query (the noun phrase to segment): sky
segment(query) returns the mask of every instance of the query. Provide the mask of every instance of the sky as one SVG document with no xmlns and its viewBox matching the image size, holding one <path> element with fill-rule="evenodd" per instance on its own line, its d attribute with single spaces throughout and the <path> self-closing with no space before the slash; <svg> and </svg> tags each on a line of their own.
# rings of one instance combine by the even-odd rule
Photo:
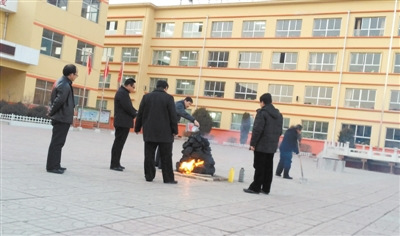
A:
<svg viewBox="0 0 400 236">
<path fill-rule="evenodd" d="M 149 2 L 154 4 L 155 5 L 159 6 L 176 5 L 184 5 L 193 4 L 188 0 L 109 0 L 110 5 L 111 4 L 115 4 L 136 3 L 140 3 Z M 195 4 L 220 3 L 243 2 L 252 2 L 263 1 L 261 0 L 192 0 L 194 5 Z"/>
</svg>

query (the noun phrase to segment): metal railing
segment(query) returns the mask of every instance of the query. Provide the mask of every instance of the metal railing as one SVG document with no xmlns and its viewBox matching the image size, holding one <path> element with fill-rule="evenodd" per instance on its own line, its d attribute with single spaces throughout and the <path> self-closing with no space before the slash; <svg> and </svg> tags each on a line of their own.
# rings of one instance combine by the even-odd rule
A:
<svg viewBox="0 0 400 236">
<path fill-rule="evenodd" d="M 0 120 L 21 121 L 20 122 L 36 123 L 39 124 L 51 125 L 51 119 L 42 118 L 36 117 L 23 116 L 12 114 L 6 114 L 0 113 Z"/>
</svg>

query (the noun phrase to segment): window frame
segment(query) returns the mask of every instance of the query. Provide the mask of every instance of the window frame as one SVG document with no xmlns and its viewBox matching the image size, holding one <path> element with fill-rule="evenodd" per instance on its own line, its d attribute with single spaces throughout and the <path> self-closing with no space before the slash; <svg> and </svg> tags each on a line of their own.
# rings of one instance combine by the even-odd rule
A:
<svg viewBox="0 0 400 236">
<path fill-rule="evenodd" d="M 321 140 L 326 140 L 327 138 L 329 126 L 329 122 L 318 121 L 308 120 L 301 120 L 302 127 L 302 136 L 303 138 L 307 138 Z"/>
<path fill-rule="evenodd" d="M 250 21 L 243 21 L 242 26 L 242 33 L 241 37 L 244 38 L 263 38 L 265 34 L 266 25 L 266 21 L 264 20 L 252 20 Z"/>
<path fill-rule="evenodd" d="M 121 62 L 135 63 L 138 62 L 139 52 L 140 49 L 135 47 L 122 47 L 121 52 Z M 127 52 L 132 53 L 129 55 L 125 53 L 129 53 Z"/>
<path fill-rule="evenodd" d="M 100 11 L 100 0 L 83 0 L 82 2 L 81 17 L 85 18 L 86 19 L 95 23 L 98 23 Z M 89 11 L 86 10 L 89 9 Z"/>
<path fill-rule="evenodd" d="M 212 127 L 215 128 L 220 128 L 222 115 L 222 112 L 212 111 L 208 111 L 207 109 L 207 111 L 211 117 L 212 119 Z"/>
<path fill-rule="evenodd" d="M 257 99 L 258 85 L 257 83 L 250 83 L 240 82 L 236 82 L 235 85 L 234 99 L 249 100 L 255 100 Z M 242 91 L 241 87 L 245 89 L 245 91 Z M 251 91 L 256 91 L 252 93 Z M 241 85 L 245 85 L 246 86 L 241 86 Z M 251 87 L 251 88 L 248 87 L 252 86 Z M 243 97 L 243 98 L 241 97 L 242 95 Z M 239 92 L 238 90 L 239 88 Z"/>
<path fill-rule="evenodd" d="M 262 53 L 261 52 L 247 51 L 240 51 L 239 54 L 238 64 L 238 68 L 245 69 L 257 69 L 261 68 Z"/>
<path fill-rule="evenodd" d="M 194 66 L 194 67 L 198 65 L 198 56 L 199 52 L 198 51 L 186 50 L 184 51 L 180 51 L 179 64 L 179 66 Z M 187 58 L 184 58 L 185 57 Z"/>
<path fill-rule="evenodd" d="M 304 104 L 308 104 L 322 106 L 331 106 L 332 99 L 333 87 L 321 86 L 305 86 L 304 100 Z M 314 90 L 316 90 L 316 95 Z"/>
<path fill-rule="evenodd" d="M 59 8 L 63 10 L 67 10 L 68 8 L 68 0 L 47 0 L 47 4 L 48 3 Z"/>
<path fill-rule="evenodd" d="M 222 81 L 205 81 L 204 86 L 204 91 L 203 95 L 207 97 L 213 97 L 224 98 L 226 82 Z"/>
<path fill-rule="evenodd" d="M 345 102 L 344 106 L 347 107 L 353 108 L 372 109 L 374 109 L 376 97 L 376 90 L 370 89 L 349 88 L 346 88 L 345 93 Z M 370 99 L 370 96 L 373 97 L 373 100 Z M 364 99 L 366 96 L 367 100 Z M 372 104 L 372 108 L 371 108 L 371 104 Z"/>
<path fill-rule="evenodd" d="M 185 22 L 183 23 L 182 38 L 199 38 L 202 36 L 203 22 Z"/>
<path fill-rule="evenodd" d="M 47 29 L 43 28 L 41 44 L 41 48 L 40 52 L 41 54 L 53 57 L 60 59 L 61 58 L 63 43 L 64 35 L 57 33 Z M 46 44 L 43 48 L 43 44 L 46 42 L 50 43 L 49 44 L 49 47 L 46 47 Z M 60 48 L 59 53 L 58 55 L 57 53 L 57 48 Z M 49 49 L 49 53 L 45 53 L 47 50 L 48 49 Z M 50 36 L 51 33 L 51 37 L 51 38 L 45 36 L 48 35 Z M 57 41 L 60 40 L 55 38 L 57 38 L 61 38 L 61 41 Z M 46 48 L 46 50 L 46 51 L 45 51 L 41 49 Z"/>
<path fill-rule="evenodd" d="M 350 55 L 349 72 L 371 73 L 378 73 L 380 72 L 381 58 L 382 53 L 373 53 L 355 52 L 351 52 Z M 379 63 L 377 64 L 372 64 L 375 62 L 376 58 L 377 56 L 379 59 Z"/>
<path fill-rule="evenodd" d="M 208 56 L 208 64 L 207 62 L 208 67 L 225 68 L 229 67 L 228 66 L 229 58 L 229 51 L 209 51 Z M 214 64 L 215 62 L 215 66 L 213 66 Z"/>
<path fill-rule="evenodd" d="M 172 38 L 174 34 L 175 23 L 173 22 L 158 22 L 156 25 L 156 38 Z"/>
<path fill-rule="evenodd" d="M 212 24 L 211 34 L 211 38 L 231 38 L 232 36 L 233 25 L 233 21 L 213 21 Z"/>
<path fill-rule="evenodd" d="M 394 61 L 393 73 L 400 73 L 400 53 L 395 53 L 394 58 L 395 56 Z"/>
<path fill-rule="evenodd" d="M 348 128 L 351 129 L 354 133 L 354 143 L 356 144 L 365 145 L 369 145 L 371 140 L 372 128 L 372 126 L 365 125 L 361 125 L 353 124 L 342 123 L 342 131 L 344 128 Z M 369 132 L 369 136 L 364 135 L 367 133 L 368 134 Z M 362 142 L 362 141 L 366 141 L 367 142 Z"/>
<path fill-rule="evenodd" d="M 391 92 L 389 104 L 389 110 L 396 111 L 400 111 L 400 90 L 391 90 Z"/>
<path fill-rule="evenodd" d="M 113 62 L 115 48 L 113 47 L 104 47 L 103 49 L 103 53 L 101 61 L 104 62 L 106 62 L 108 57 L 108 59 L 109 62 Z"/>
<path fill-rule="evenodd" d="M 313 32 L 312 36 L 315 37 L 336 37 L 340 36 L 341 24 L 341 18 L 314 18 Z"/>
<path fill-rule="evenodd" d="M 384 17 L 356 17 L 355 19 L 354 34 L 353 36 L 358 37 L 372 37 L 383 36 L 385 27 L 386 19 L 386 17 L 382 16 Z M 376 27 L 372 29 L 371 25 L 374 20 L 376 20 Z M 380 25 L 382 27 L 377 27 Z"/>
<path fill-rule="evenodd" d="M 314 52 L 310 52 L 309 55 L 308 70 L 311 71 L 336 71 L 336 69 L 337 53 Z"/>
<path fill-rule="evenodd" d="M 385 148 L 395 148 L 400 149 L 400 129 L 396 128 L 391 128 L 387 127 L 386 129 L 385 142 Z M 389 131 L 391 131 L 392 135 L 391 136 Z"/>
<path fill-rule="evenodd" d="M 243 117 L 243 113 L 231 113 L 231 119 L 230 130 L 235 130 L 240 131 L 240 129 L 242 122 Z M 250 114 L 250 132 L 252 131 L 253 127 L 254 119 L 253 115 Z"/>
<path fill-rule="evenodd" d="M 78 39 L 77 46 L 75 59 L 75 63 L 85 66 L 87 65 L 88 56 L 91 55 L 92 55 L 92 59 L 95 58 L 94 52 L 95 50 L 95 46 L 82 41 L 79 41 Z M 78 62 L 78 59 L 82 59 L 80 60 Z M 94 64 L 93 60 L 92 63 L 93 64 Z M 83 44 L 83 48 L 82 46 Z"/>
<path fill-rule="evenodd" d="M 276 25 L 275 37 L 280 38 L 300 37 L 301 35 L 302 23 L 302 19 L 284 19 L 282 20 L 277 20 Z"/>
<path fill-rule="evenodd" d="M 168 82 L 168 78 L 164 78 L 150 77 L 149 82 L 149 92 L 151 92 L 155 90 L 156 88 L 157 81 L 162 80 L 164 80 Z"/>
<path fill-rule="evenodd" d="M 115 35 L 117 33 L 118 25 L 118 21 L 114 20 L 116 21 L 107 21 L 106 26 L 106 28 L 105 35 Z"/>
<path fill-rule="evenodd" d="M 153 52 L 152 65 L 167 66 L 169 66 L 171 62 L 171 50 L 154 50 Z M 164 61 L 159 59 L 165 59 L 165 57 L 169 57 L 169 59 Z M 165 63 L 166 64 L 161 64 L 158 62 L 163 61 L 161 62 Z M 167 63 L 164 62 L 169 62 Z"/>
<path fill-rule="evenodd" d="M 143 25 L 143 21 L 141 20 L 127 20 L 126 22 L 125 20 L 125 25 L 124 34 L 127 35 L 142 35 Z"/>
<path fill-rule="evenodd" d="M 183 79 L 177 79 L 176 82 L 176 87 L 175 94 L 188 95 L 194 95 L 195 84 L 195 80 Z"/>
<path fill-rule="evenodd" d="M 296 52 L 273 52 L 272 56 L 271 69 L 276 70 L 296 70 L 297 68 L 297 63 L 298 53 Z M 283 58 L 283 62 L 282 60 Z"/>
<path fill-rule="evenodd" d="M 103 89 L 103 85 L 105 89 L 109 89 L 110 88 L 111 80 L 111 74 L 108 74 L 105 82 L 104 79 L 104 74 L 101 73 L 99 77 L 100 77 L 99 80 L 98 87 L 99 89 Z"/>
<path fill-rule="evenodd" d="M 291 103 L 292 103 L 293 97 L 294 86 L 293 85 L 277 84 L 269 84 L 268 89 L 268 91 L 271 95 L 274 102 Z"/>
<path fill-rule="evenodd" d="M 38 105 L 49 106 L 50 104 L 51 95 L 53 86 L 54 86 L 54 82 L 46 81 L 47 80 L 36 79 L 34 96 L 33 100 L 33 104 Z"/>
</svg>

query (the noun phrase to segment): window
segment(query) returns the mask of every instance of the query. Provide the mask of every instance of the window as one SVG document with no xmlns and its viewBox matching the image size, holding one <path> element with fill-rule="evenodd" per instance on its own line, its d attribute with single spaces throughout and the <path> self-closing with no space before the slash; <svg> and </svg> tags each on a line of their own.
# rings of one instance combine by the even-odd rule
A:
<svg viewBox="0 0 400 236">
<path fill-rule="evenodd" d="M 345 107 L 361 108 L 374 109 L 376 90 L 362 89 L 358 89 L 348 88 L 350 89 L 346 89 L 345 100 Z"/>
<path fill-rule="evenodd" d="M 387 128 L 385 142 L 385 147 L 392 148 L 396 148 L 400 149 L 400 129 L 394 128 Z"/>
<path fill-rule="evenodd" d="M 304 104 L 320 105 L 325 106 L 329 106 L 331 105 L 332 93 L 332 87 L 328 87 L 310 86 L 306 86 L 305 89 L 305 93 Z"/>
<path fill-rule="evenodd" d="M 209 52 L 208 63 L 208 67 L 226 67 L 228 66 L 229 52 L 215 51 L 211 51 L 213 52 Z"/>
<path fill-rule="evenodd" d="M 176 94 L 192 95 L 194 94 L 194 90 L 195 82 L 194 80 L 186 80 L 178 79 L 177 82 L 176 90 Z"/>
<path fill-rule="evenodd" d="M 245 38 L 249 38 L 264 37 L 266 22 L 267 21 L 245 21 L 243 22 L 242 37 Z"/>
<path fill-rule="evenodd" d="M 117 31 L 118 21 L 107 21 L 106 30 L 105 35 L 115 35 Z"/>
<path fill-rule="evenodd" d="M 271 84 L 270 84 L 268 88 L 268 92 L 272 95 L 272 100 L 275 102 L 283 102 L 290 103 L 292 102 L 293 90 L 293 86 L 291 85 L 272 84 Z"/>
<path fill-rule="evenodd" d="M 178 120 L 178 123 L 184 124 L 193 123 L 191 121 L 186 119 L 182 117 L 180 118 L 182 119 Z M 191 109 L 185 109 L 186 112 L 191 115 L 192 113 L 191 114 Z"/>
<path fill-rule="evenodd" d="M 139 50 L 139 48 L 122 48 L 122 52 L 121 61 L 130 62 L 138 62 Z"/>
<path fill-rule="evenodd" d="M 52 82 L 36 79 L 35 93 L 34 95 L 33 104 L 38 105 L 42 105 L 46 106 L 50 105 L 50 100 L 52 89 L 54 83 Z"/>
<path fill-rule="evenodd" d="M 380 70 L 380 66 L 381 54 L 379 53 L 351 53 L 351 59 L 349 71 L 354 72 L 373 72 L 378 73 Z"/>
<path fill-rule="evenodd" d="M 400 111 L 400 90 L 392 90 L 391 93 L 389 106 L 389 110 L 391 110 Z"/>
<path fill-rule="evenodd" d="M 83 0 L 81 15 L 82 17 L 87 19 L 96 23 L 98 23 L 98 19 L 100 8 L 100 1 L 98 0 Z"/>
<path fill-rule="evenodd" d="M 174 32 L 174 28 L 175 24 L 173 23 L 157 23 L 156 37 L 159 38 L 166 38 L 173 37 Z"/>
<path fill-rule="evenodd" d="M 87 106 L 88 96 L 89 91 L 86 89 L 84 95 L 84 88 L 78 88 L 74 87 L 74 97 L 76 105 L 77 106 L 82 106 L 83 99 L 84 97 L 84 106 Z"/>
<path fill-rule="evenodd" d="M 260 68 L 261 66 L 261 52 L 240 52 L 239 55 L 239 59 L 238 68 Z"/>
<path fill-rule="evenodd" d="M 152 66 L 153 65 L 166 65 L 166 66 L 170 65 L 170 63 L 171 51 L 154 51 L 153 56 Z"/>
<path fill-rule="evenodd" d="M 302 127 L 303 125 L 302 133 L 302 137 L 305 138 L 317 139 L 322 140 L 326 140 L 327 138 L 328 126 L 328 122 L 313 121 L 307 120 L 302 120 Z"/>
<path fill-rule="evenodd" d="M 243 116 L 243 113 L 232 113 L 231 121 L 231 125 L 230 129 L 233 130 L 240 130 L 241 125 Z M 251 126 L 250 127 L 250 131 L 252 130 L 253 126 L 253 119 L 254 119 L 250 114 L 250 122 Z"/>
<path fill-rule="evenodd" d="M 110 62 L 113 62 L 114 52 L 114 48 L 105 48 L 103 49 L 102 62 L 106 62 L 108 58 L 109 63 Z"/>
<path fill-rule="evenodd" d="M 67 9 L 68 0 L 47 0 L 48 3 L 58 7 L 64 10 L 68 10 Z"/>
<path fill-rule="evenodd" d="M 156 90 L 156 87 L 157 81 L 162 80 L 168 81 L 168 79 L 166 78 L 150 78 L 149 91 L 150 92 L 152 92 L 155 88 Z"/>
<path fill-rule="evenodd" d="M 291 53 L 279 52 L 275 52 L 274 54 L 273 52 L 272 65 L 272 69 L 289 70 L 295 70 L 297 66 L 297 53 Z"/>
<path fill-rule="evenodd" d="M 290 127 L 290 118 L 283 118 L 282 133 L 283 135 Z"/>
<path fill-rule="evenodd" d="M 235 86 L 235 99 L 236 99 L 255 100 L 257 96 L 257 89 L 258 85 L 255 83 L 236 83 Z"/>
<path fill-rule="evenodd" d="M 211 37 L 214 38 L 230 38 L 232 33 L 233 22 L 231 21 L 222 21 L 218 22 L 213 22 L 212 24 L 212 28 Z"/>
<path fill-rule="evenodd" d="M 179 66 L 197 66 L 198 60 L 198 51 L 181 51 L 180 53 Z"/>
<path fill-rule="evenodd" d="M 383 36 L 385 23 L 385 17 L 367 17 L 363 18 L 355 18 L 354 36 Z"/>
<path fill-rule="evenodd" d="M 100 106 L 102 110 L 106 110 L 107 108 L 108 101 L 104 100 L 96 100 L 96 108 L 99 109 L 100 109 Z"/>
<path fill-rule="evenodd" d="M 136 77 L 136 75 L 125 75 L 125 73 L 122 77 L 121 82 L 121 84 L 125 84 L 124 83 L 127 79 L 132 78 L 137 82 Z"/>
<path fill-rule="evenodd" d="M 56 33 L 46 29 L 43 29 L 42 40 L 41 45 L 41 49 L 40 53 L 54 57 L 59 58 L 61 57 L 62 46 L 63 42 L 63 35 Z"/>
<path fill-rule="evenodd" d="M 396 73 L 400 73 L 400 53 L 396 53 L 395 56 L 395 58 L 394 71 L 392 72 Z"/>
<path fill-rule="evenodd" d="M 277 20 L 276 31 L 276 37 L 300 37 L 302 25 L 302 20 Z"/>
<path fill-rule="evenodd" d="M 107 76 L 106 81 L 104 81 L 104 74 L 101 74 L 100 76 L 99 83 L 98 87 L 101 89 L 102 89 L 104 85 L 104 88 L 110 88 L 110 84 L 111 76 L 109 73 Z"/>
<path fill-rule="evenodd" d="M 84 66 L 86 66 L 87 62 L 88 55 L 93 54 L 94 52 L 94 46 L 84 42 L 80 41 L 79 40 L 77 44 L 76 57 L 75 62 Z M 92 55 L 92 58 L 94 58 L 94 55 Z M 92 60 L 92 64 L 94 64 L 93 62 Z"/>
<path fill-rule="evenodd" d="M 208 111 L 208 112 L 212 119 L 212 127 L 216 128 L 220 128 L 221 118 L 221 112 Z"/>
<path fill-rule="evenodd" d="M 336 60 L 337 54 L 335 53 L 310 53 L 308 68 L 308 70 L 313 71 L 335 71 L 336 69 Z"/>
<path fill-rule="evenodd" d="M 224 96 L 225 86 L 225 82 L 213 81 L 205 81 L 204 96 L 215 97 L 219 97 L 223 98 Z"/>
<path fill-rule="evenodd" d="M 142 35 L 142 21 L 126 21 L 125 28 L 125 35 Z"/>
<path fill-rule="evenodd" d="M 183 23 L 183 30 L 182 37 L 185 38 L 197 38 L 201 37 L 202 32 L 203 24 L 202 22 L 187 22 Z"/>
<path fill-rule="evenodd" d="M 359 144 L 365 145 L 369 145 L 370 144 L 371 132 L 371 126 L 358 125 L 350 124 L 343 124 L 342 127 L 342 131 L 344 128 L 348 128 L 354 131 L 354 143 Z"/>
<path fill-rule="evenodd" d="M 313 37 L 329 37 L 340 36 L 341 20 L 340 18 L 329 18 L 327 19 L 314 19 Z"/>
</svg>

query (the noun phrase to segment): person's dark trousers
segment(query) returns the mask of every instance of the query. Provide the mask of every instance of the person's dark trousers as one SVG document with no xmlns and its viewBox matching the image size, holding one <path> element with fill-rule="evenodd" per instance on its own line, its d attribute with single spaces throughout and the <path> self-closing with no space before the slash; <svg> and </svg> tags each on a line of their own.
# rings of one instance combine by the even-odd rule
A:
<svg viewBox="0 0 400 236">
<path fill-rule="evenodd" d="M 172 159 L 172 155 L 173 143 L 171 142 L 167 143 L 159 143 L 159 150 L 160 154 L 161 164 L 163 179 L 164 183 L 171 182 L 175 180 L 174 177 Z"/>
<path fill-rule="evenodd" d="M 267 193 L 271 192 L 270 191 L 273 175 L 273 161 L 274 153 L 265 153 L 254 151 L 254 158 L 253 167 L 255 168 L 254 179 L 252 183 L 250 184 L 249 189 L 250 189 L 256 192 L 260 192 L 262 190 Z"/>
<path fill-rule="evenodd" d="M 155 162 L 155 152 L 159 144 L 155 142 L 145 142 L 144 145 L 145 158 L 144 161 L 144 172 L 146 181 L 152 181 L 154 178 L 156 173 Z"/>
<path fill-rule="evenodd" d="M 159 147 L 156 152 L 155 162 L 155 166 L 159 167 L 157 168 L 159 169 L 163 168 L 161 166 L 161 161 Z"/>
<path fill-rule="evenodd" d="M 115 130 L 115 137 L 111 152 L 111 161 L 110 168 L 115 168 L 121 166 L 120 163 L 121 155 L 124 145 L 129 134 L 130 128 L 122 127 L 116 127 Z"/>
<path fill-rule="evenodd" d="M 277 167 L 276 174 L 279 175 L 283 172 L 282 171 L 284 172 L 284 177 L 288 177 L 289 175 L 289 171 L 291 167 L 292 157 L 292 152 L 280 152 L 280 160 Z"/>
<path fill-rule="evenodd" d="M 52 123 L 53 128 L 52 131 L 52 136 L 48 151 L 47 161 L 46 168 L 48 170 L 52 170 L 61 168 L 60 161 L 61 163 L 61 157 L 62 149 L 65 143 L 68 132 L 70 127 L 70 123 L 64 123 L 53 120 Z"/>
</svg>

